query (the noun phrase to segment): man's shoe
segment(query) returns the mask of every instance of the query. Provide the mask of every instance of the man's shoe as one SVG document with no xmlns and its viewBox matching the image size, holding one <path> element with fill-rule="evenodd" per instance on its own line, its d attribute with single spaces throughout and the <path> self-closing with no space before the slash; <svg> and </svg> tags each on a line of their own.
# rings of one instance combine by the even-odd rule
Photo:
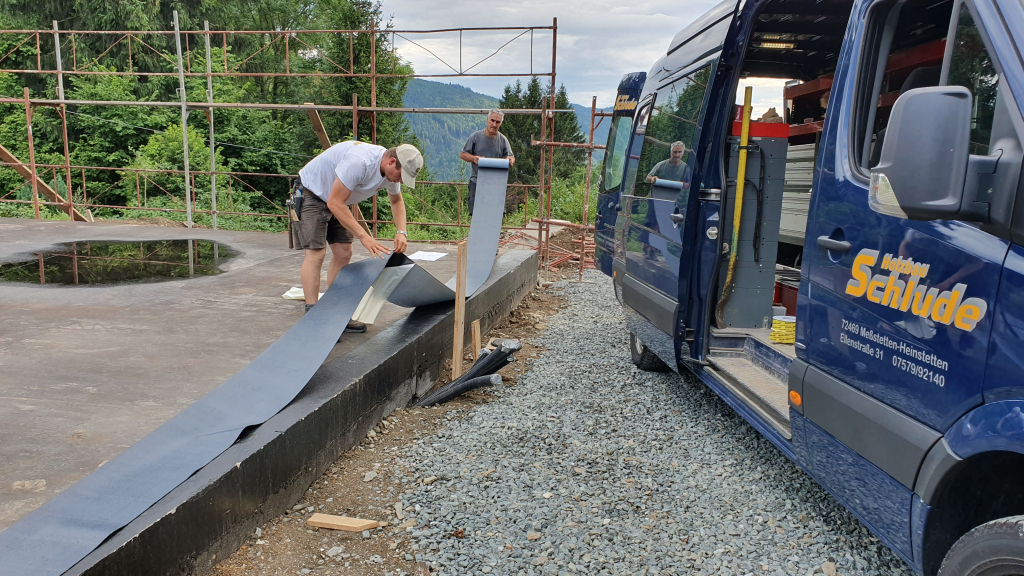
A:
<svg viewBox="0 0 1024 576">
<path fill-rule="evenodd" d="M 365 333 L 367 330 L 367 326 L 365 323 L 353 320 L 350 320 L 346 327 L 344 332 L 349 333 Z"/>
</svg>

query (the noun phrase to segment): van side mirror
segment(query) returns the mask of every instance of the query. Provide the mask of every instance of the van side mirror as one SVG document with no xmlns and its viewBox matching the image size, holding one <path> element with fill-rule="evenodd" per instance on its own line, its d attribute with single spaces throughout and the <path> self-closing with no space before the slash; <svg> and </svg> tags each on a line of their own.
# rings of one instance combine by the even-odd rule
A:
<svg viewBox="0 0 1024 576">
<path fill-rule="evenodd" d="M 878 165 L 872 168 L 868 203 L 875 212 L 916 220 L 952 219 L 960 214 L 963 203 L 969 152 L 972 94 L 965 88 L 953 85 L 909 90 L 898 98 L 891 113 Z"/>
</svg>

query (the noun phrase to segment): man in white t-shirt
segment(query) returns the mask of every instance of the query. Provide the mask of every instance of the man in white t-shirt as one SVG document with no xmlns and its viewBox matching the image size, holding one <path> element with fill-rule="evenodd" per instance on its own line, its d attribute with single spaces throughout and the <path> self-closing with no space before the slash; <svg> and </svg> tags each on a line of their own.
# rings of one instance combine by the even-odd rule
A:
<svg viewBox="0 0 1024 576">
<path fill-rule="evenodd" d="M 333 282 L 341 268 L 351 260 L 353 238 L 357 238 L 373 257 L 385 257 L 392 252 L 372 237 L 359 223 L 351 208 L 383 188 L 387 190 L 396 229 L 394 251 L 400 253 L 405 251 L 407 243 L 406 212 L 400 188 L 401 182 L 414 189 L 417 174 L 423 165 L 422 155 L 413 145 L 405 144 L 389 149 L 360 141 L 349 141 L 334 145 L 316 157 L 300 170 L 297 186 L 302 189 L 301 219 L 293 224 L 297 247 L 305 250 L 301 276 L 307 311 L 318 301 L 320 274 L 328 245 L 333 251 L 327 278 L 329 285 Z M 345 331 L 366 332 L 366 325 L 352 320 Z"/>
</svg>

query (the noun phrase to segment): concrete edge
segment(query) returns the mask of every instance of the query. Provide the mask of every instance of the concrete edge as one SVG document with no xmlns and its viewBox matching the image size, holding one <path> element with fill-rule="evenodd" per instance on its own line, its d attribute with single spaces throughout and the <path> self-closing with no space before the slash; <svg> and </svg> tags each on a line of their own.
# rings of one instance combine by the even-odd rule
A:
<svg viewBox="0 0 1024 576">
<path fill-rule="evenodd" d="M 284 512 L 303 497 L 305 491 L 342 453 L 357 445 L 370 429 L 395 409 L 407 406 L 413 397 L 429 390 L 451 352 L 454 313 L 446 303 L 417 309 L 352 351 L 322 366 L 295 400 L 270 420 L 246 433 L 235 444 L 70 569 L 65 575 L 175 575 L 207 573 L 241 546 L 256 527 Z M 536 284 L 537 252 L 515 250 L 498 257 L 489 280 L 467 304 L 466 319 L 480 319 L 483 332 L 492 329 L 516 307 Z"/>
</svg>

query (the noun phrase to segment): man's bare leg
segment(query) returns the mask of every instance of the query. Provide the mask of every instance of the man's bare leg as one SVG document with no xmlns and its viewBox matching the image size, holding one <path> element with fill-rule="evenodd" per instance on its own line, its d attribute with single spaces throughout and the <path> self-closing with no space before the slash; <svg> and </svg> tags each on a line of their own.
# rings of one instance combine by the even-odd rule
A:
<svg viewBox="0 0 1024 576">
<path fill-rule="evenodd" d="M 327 276 L 328 286 L 332 285 L 341 268 L 346 265 L 351 261 L 352 253 L 352 243 L 334 243 L 329 245 L 332 252 L 332 258 L 330 262 Z"/>
<path fill-rule="evenodd" d="M 319 297 L 320 277 L 322 266 L 326 253 L 326 247 L 318 250 L 313 250 L 309 249 L 305 250 L 305 257 L 301 268 L 301 272 L 300 276 L 306 304 L 311 305 L 316 303 Z"/>
</svg>

